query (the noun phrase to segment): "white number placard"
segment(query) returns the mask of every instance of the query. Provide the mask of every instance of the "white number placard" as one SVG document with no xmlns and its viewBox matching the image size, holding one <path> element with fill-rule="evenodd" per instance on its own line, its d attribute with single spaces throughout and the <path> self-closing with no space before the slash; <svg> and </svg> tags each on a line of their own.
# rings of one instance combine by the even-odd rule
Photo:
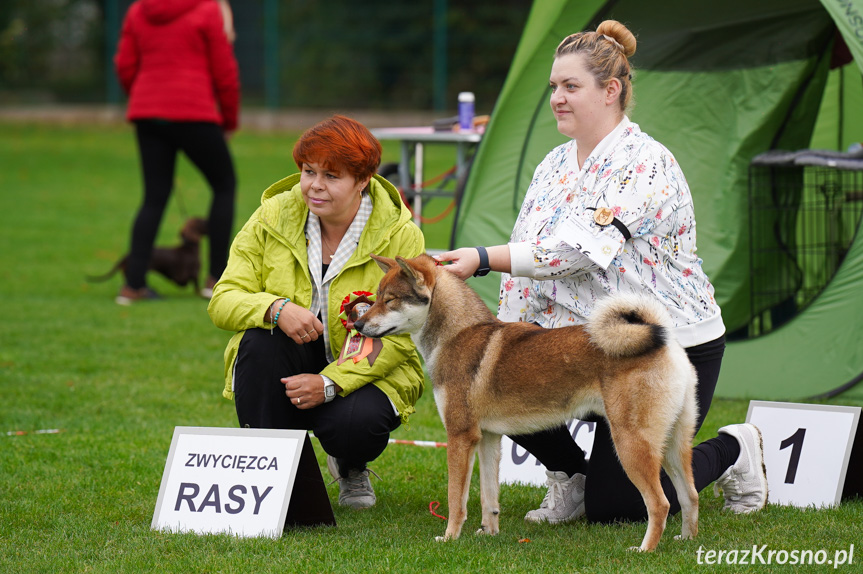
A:
<svg viewBox="0 0 863 574">
<path fill-rule="evenodd" d="M 261 536 L 278 537 L 282 534 L 306 432 L 297 430 L 241 429 L 197 427 L 176 427 L 167 459 L 152 523 L 152 529 L 178 532 L 225 533 L 246 537 Z"/>
<path fill-rule="evenodd" d="M 839 505 L 860 415 L 861 407 L 834 406 L 761 401 L 751 401 L 746 420 L 758 427 L 762 433 L 770 503 L 806 507 L 810 506 L 819 507 Z"/>
<path fill-rule="evenodd" d="M 501 483 L 514 484 L 518 483 L 530 485 L 545 486 L 547 479 L 544 466 L 532 455 L 515 443 L 509 437 L 502 436 L 500 469 L 499 478 Z M 595 423 L 574 419 L 567 424 L 568 429 L 578 445 L 585 451 L 585 455 L 588 459 L 592 449 L 595 427 Z"/>
</svg>

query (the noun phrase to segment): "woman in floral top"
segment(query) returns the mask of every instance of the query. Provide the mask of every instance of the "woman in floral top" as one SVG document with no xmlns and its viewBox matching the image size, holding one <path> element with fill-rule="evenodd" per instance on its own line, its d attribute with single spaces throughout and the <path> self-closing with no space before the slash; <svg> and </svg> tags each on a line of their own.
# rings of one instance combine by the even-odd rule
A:
<svg viewBox="0 0 863 574">
<path fill-rule="evenodd" d="M 618 293 L 651 293 L 667 306 L 675 326 L 674 332 L 698 372 L 699 429 L 713 398 L 725 345 L 725 329 L 711 283 L 703 270 L 696 248 L 696 225 L 692 197 L 683 172 L 671 152 L 640 129 L 625 114 L 632 95 L 630 56 L 635 53 L 636 39 L 625 26 L 615 21 L 605 21 L 595 30 L 570 35 L 558 45 L 550 76 L 550 103 L 560 132 L 572 139 L 552 150 L 536 169 L 508 244 L 481 248 L 463 248 L 440 255 L 439 260 L 452 262 L 446 268 L 463 279 L 493 270 L 502 272 L 499 317 L 506 321 L 526 321 L 550 328 L 584 323 L 599 299 Z M 647 519 L 644 501 L 619 464 L 605 419 L 597 417 L 590 463 L 565 426 L 532 434 L 510 437 L 546 466 L 549 490 L 540 508 L 526 513 L 527 521 L 558 523 L 584 517 L 595 522 Z M 693 451 L 693 473 L 699 491 L 715 480 L 725 493 L 726 506 L 737 512 L 757 511 L 766 504 L 767 490 L 759 430 L 750 424 L 723 426 L 717 437 L 701 443 Z M 674 512 L 680 509 L 672 484 L 663 472 L 663 487 Z"/>
</svg>

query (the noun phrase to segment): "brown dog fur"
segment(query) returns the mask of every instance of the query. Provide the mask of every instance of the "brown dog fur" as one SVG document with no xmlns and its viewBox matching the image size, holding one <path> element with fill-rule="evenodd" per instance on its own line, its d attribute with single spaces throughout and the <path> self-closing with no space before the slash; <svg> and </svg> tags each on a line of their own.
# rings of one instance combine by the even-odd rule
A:
<svg viewBox="0 0 863 574">
<path fill-rule="evenodd" d="M 199 277 L 201 265 L 200 256 L 200 242 L 208 232 L 208 220 L 198 217 L 188 218 L 180 232 L 181 243 L 173 247 L 154 247 L 152 253 L 148 270 L 157 272 L 182 287 L 192 282 L 195 292 L 199 292 Z M 129 254 L 122 257 L 106 274 L 99 276 L 88 276 L 87 280 L 91 282 L 99 282 L 106 281 L 120 270 L 126 270 Z"/>
<path fill-rule="evenodd" d="M 662 305 L 647 297 L 612 296 L 599 303 L 587 325 L 545 329 L 529 323 L 501 323 L 468 286 L 425 254 L 413 259 L 372 257 L 387 271 L 380 284 L 375 303 L 354 326 L 363 334 L 372 337 L 409 332 L 424 358 L 433 384 L 436 403 L 447 433 L 449 522 L 443 540 L 457 538 L 466 519 L 468 493 L 475 452 L 479 453 L 481 484 L 482 520 L 481 533 L 499 533 L 499 470 L 501 434 L 524 434 L 549 428 L 594 411 L 606 416 L 617 453 L 628 476 L 641 493 L 648 511 L 648 529 L 637 551 L 652 551 L 661 539 L 670 505 L 660 485 L 660 468 L 664 468 L 673 481 L 683 513 L 682 538 L 695 538 L 698 526 L 698 497 L 691 470 L 691 446 L 697 409 L 695 398 L 696 374 L 685 353 L 670 332 L 670 319 Z"/>
</svg>

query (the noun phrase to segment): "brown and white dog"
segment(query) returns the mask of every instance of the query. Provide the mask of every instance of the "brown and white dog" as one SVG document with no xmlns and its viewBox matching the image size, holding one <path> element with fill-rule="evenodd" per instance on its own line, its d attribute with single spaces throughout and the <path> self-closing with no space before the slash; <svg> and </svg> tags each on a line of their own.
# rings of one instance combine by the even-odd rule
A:
<svg viewBox="0 0 863 574">
<path fill-rule="evenodd" d="M 672 335 L 669 314 L 659 302 L 647 297 L 613 296 L 599 302 L 586 325 L 549 329 L 526 323 L 505 323 L 496 318 L 473 290 L 426 254 L 412 259 L 373 257 L 386 272 L 380 283 L 375 304 L 353 325 L 364 335 L 377 338 L 409 332 L 425 362 L 433 384 L 435 400 L 447 433 L 449 523 L 442 540 L 458 538 L 466 518 L 468 493 L 475 452 L 479 452 L 482 512 L 482 525 L 478 533 L 499 533 L 499 469 L 501 436 L 548 429 L 593 411 L 607 417 L 617 454 L 629 478 L 642 494 L 648 513 L 648 528 L 640 546 L 632 549 L 649 552 L 656 547 L 665 528 L 669 505 L 660 484 L 660 468 L 664 468 L 673 482 L 682 510 L 682 539 L 695 538 L 698 526 L 698 497 L 691 470 L 691 446 L 697 410 L 695 395 L 696 374 L 684 351 Z"/>
</svg>

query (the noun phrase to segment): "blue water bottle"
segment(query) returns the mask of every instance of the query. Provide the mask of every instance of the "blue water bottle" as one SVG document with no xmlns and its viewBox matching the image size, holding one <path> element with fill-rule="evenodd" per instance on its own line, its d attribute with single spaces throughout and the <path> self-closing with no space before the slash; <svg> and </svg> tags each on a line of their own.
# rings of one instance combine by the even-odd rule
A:
<svg viewBox="0 0 863 574">
<path fill-rule="evenodd" d="M 471 92 L 460 92 L 458 96 L 458 114 L 460 130 L 472 130 L 473 128 L 474 109 L 475 103 L 475 95 Z"/>
</svg>

